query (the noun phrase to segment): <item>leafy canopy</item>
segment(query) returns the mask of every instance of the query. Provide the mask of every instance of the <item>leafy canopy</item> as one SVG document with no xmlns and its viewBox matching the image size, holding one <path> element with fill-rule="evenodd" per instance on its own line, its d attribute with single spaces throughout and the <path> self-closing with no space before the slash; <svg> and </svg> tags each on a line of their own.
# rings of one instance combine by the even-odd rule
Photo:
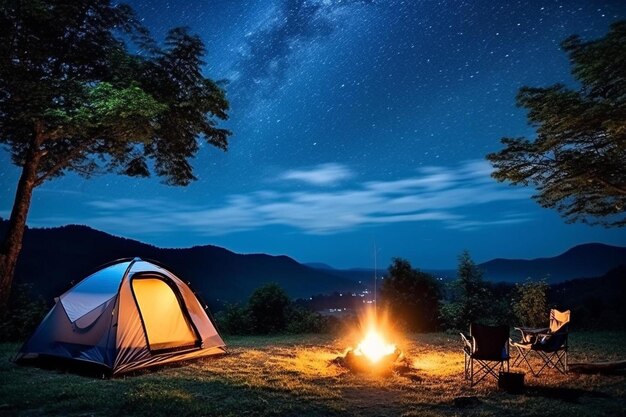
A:
<svg viewBox="0 0 626 417">
<path fill-rule="evenodd" d="M 27 162 L 30 148 L 44 154 L 38 165 L 36 185 L 70 171 L 86 176 L 104 172 L 112 172 L 133 176 L 148 176 L 152 171 L 172 185 L 185 185 L 195 179 L 189 160 L 199 149 L 198 137 L 203 137 L 209 144 L 226 150 L 229 131 L 216 127 L 216 119 L 226 119 L 228 106 L 223 89 L 202 74 L 204 46 L 200 38 L 179 27 L 168 32 L 163 49 L 157 46 L 129 6 L 104 0 L 0 0 L 0 142 L 10 151 L 14 164 L 23 167 Z"/>
<path fill-rule="evenodd" d="M 475 263 L 468 251 L 463 251 L 458 257 L 457 278 L 452 284 L 451 289 L 453 301 L 442 306 L 442 320 L 449 329 L 467 330 L 470 324 L 476 322 L 487 324 L 493 324 L 500 323 L 503 318 L 497 316 L 497 306 L 493 294 L 488 284 L 484 281 L 482 272 Z"/>
<path fill-rule="evenodd" d="M 387 276 L 384 280 L 381 290 L 381 296 L 385 305 L 392 313 L 392 317 L 409 330 L 418 331 L 432 331 L 437 329 L 438 325 L 440 289 L 436 280 L 430 275 L 413 268 L 407 260 L 399 258 L 394 258 L 388 270 Z"/>
<path fill-rule="evenodd" d="M 540 281 L 527 281 L 521 284 L 516 284 L 515 289 L 516 296 L 513 305 L 513 310 L 519 323 L 526 326 L 535 327 L 546 327 L 548 322 L 548 298 L 549 286 L 545 280 Z"/>
<path fill-rule="evenodd" d="M 558 210 L 568 221 L 622 227 L 626 224 L 626 21 L 614 23 L 606 37 L 584 43 L 578 36 L 571 36 L 562 43 L 562 47 L 569 57 L 573 75 L 581 87 L 577 91 L 560 84 L 544 88 L 524 87 L 519 90 L 516 104 L 528 110 L 528 121 L 536 129 L 537 134 L 534 140 L 523 138 L 502 138 L 505 149 L 487 156 L 495 168 L 493 177 L 500 181 L 509 181 L 515 185 L 534 185 L 538 191 L 534 197 L 541 206 Z"/>
<path fill-rule="evenodd" d="M 254 291 L 249 300 L 248 307 L 249 313 L 253 323 L 253 328 L 256 333 L 264 334 L 281 332 L 285 330 L 287 323 L 287 316 L 288 310 L 291 304 L 291 300 L 285 291 L 275 283 L 270 283 Z"/>
</svg>

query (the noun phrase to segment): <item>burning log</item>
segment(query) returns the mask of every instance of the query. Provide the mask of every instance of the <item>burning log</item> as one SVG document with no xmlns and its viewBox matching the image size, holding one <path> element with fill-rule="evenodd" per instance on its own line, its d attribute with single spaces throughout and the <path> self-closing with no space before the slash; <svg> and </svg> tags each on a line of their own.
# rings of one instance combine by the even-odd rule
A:
<svg viewBox="0 0 626 417">
<path fill-rule="evenodd" d="M 392 372 L 397 366 L 403 366 L 403 353 L 393 344 L 386 343 L 380 334 L 374 330 L 370 330 L 366 336 L 356 349 L 349 349 L 344 356 L 340 356 L 334 359 L 331 363 L 344 367 L 354 372 L 364 372 L 380 374 Z"/>
<path fill-rule="evenodd" d="M 392 371 L 394 367 L 399 361 L 402 354 L 397 348 L 392 352 L 387 354 L 379 359 L 378 361 L 374 362 L 369 358 L 367 356 L 358 354 L 353 350 L 348 351 L 345 356 L 345 361 L 346 367 L 355 372 L 362 372 L 383 373 Z"/>
</svg>

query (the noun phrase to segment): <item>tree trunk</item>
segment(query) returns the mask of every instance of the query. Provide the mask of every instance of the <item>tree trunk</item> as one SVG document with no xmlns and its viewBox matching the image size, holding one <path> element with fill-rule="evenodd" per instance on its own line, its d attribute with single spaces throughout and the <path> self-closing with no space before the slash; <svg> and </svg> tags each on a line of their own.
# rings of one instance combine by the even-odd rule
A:
<svg viewBox="0 0 626 417">
<path fill-rule="evenodd" d="M 15 198 L 9 221 L 8 230 L 0 248 L 0 318 L 7 310 L 15 268 L 21 248 L 33 190 L 35 186 L 39 164 L 44 153 L 40 148 L 44 140 L 43 124 L 36 122 L 33 139 L 27 152 L 21 175 L 18 184 Z"/>
</svg>

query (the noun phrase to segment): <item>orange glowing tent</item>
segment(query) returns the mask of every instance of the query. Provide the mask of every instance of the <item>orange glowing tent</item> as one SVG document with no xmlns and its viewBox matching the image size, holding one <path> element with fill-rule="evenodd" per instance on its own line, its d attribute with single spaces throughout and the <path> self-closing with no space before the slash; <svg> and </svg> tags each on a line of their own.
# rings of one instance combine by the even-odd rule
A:
<svg viewBox="0 0 626 417">
<path fill-rule="evenodd" d="M 165 268 L 155 262 L 136 258 L 118 260 L 106 265 L 80 282 L 55 300 L 54 306 L 19 352 L 16 359 L 21 362 L 59 358 L 102 366 L 114 375 L 151 366 L 226 352 L 225 345 L 209 316 L 189 286 Z"/>
</svg>

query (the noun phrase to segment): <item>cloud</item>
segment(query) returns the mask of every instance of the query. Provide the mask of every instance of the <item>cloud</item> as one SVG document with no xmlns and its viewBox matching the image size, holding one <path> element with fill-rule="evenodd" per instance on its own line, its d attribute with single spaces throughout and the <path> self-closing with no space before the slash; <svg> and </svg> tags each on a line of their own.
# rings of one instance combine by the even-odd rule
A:
<svg viewBox="0 0 626 417">
<path fill-rule="evenodd" d="M 280 179 L 302 181 L 314 187 L 303 191 L 286 191 L 264 190 L 247 194 L 230 195 L 219 207 L 211 207 L 182 204 L 174 200 L 158 199 L 147 204 L 145 200 L 123 199 L 108 201 L 96 200 L 88 203 L 95 215 L 85 220 L 86 224 L 120 233 L 131 228 L 138 234 L 191 231 L 206 235 L 221 235 L 243 231 L 256 230 L 271 226 L 283 226 L 309 234 L 334 234 L 374 225 L 416 222 L 440 222 L 444 228 L 468 231 L 529 221 L 528 217 L 521 213 L 490 214 L 488 220 L 468 214 L 473 207 L 507 201 L 524 200 L 529 198 L 530 190 L 512 189 L 497 183 L 488 177 L 491 169 L 486 162 L 469 161 L 457 167 L 430 167 L 419 170 L 415 176 L 398 180 L 358 183 L 348 188 L 319 189 L 318 185 L 336 185 L 338 177 L 344 180 L 353 175 L 348 168 L 339 164 L 324 164 L 310 170 L 292 170 L 284 173 Z"/>
<path fill-rule="evenodd" d="M 290 170 L 281 175 L 279 179 L 288 180 L 292 180 L 299 181 L 313 185 L 321 186 L 326 185 L 334 185 L 352 176 L 353 174 L 348 168 L 342 165 L 334 163 L 326 163 L 307 170 Z"/>
</svg>

